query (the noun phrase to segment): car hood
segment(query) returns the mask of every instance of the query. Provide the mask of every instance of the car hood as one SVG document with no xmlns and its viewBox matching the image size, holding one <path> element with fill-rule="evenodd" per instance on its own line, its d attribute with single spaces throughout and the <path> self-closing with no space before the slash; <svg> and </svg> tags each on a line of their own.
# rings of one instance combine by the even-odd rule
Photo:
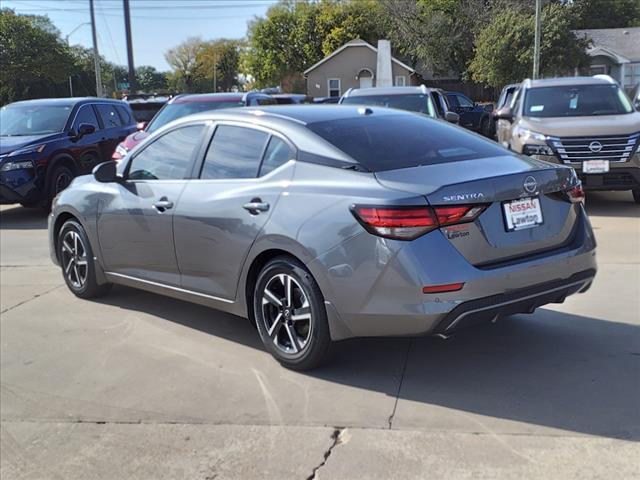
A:
<svg viewBox="0 0 640 480">
<path fill-rule="evenodd" d="M 7 154 L 24 147 L 34 144 L 46 142 L 53 140 L 59 137 L 61 134 L 47 134 L 43 135 L 17 136 L 4 136 L 0 137 L 0 155 Z"/>
<path fill-rule="evenodd" d="M 541 118 L 527 117 L 520 120 L 519 126 L 536 132 L 551 136 L 564 137 L 574 137 L 630 134 L 640 131 L 640 112 L 634 112 L 629 114 L 595 116 L 553 117 Z"/>
</svg>

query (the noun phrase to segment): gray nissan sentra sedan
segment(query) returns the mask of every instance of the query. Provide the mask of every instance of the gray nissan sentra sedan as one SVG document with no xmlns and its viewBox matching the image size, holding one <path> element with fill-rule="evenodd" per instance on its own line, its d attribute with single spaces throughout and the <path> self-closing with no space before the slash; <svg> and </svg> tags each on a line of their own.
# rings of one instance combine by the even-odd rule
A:
<svg viewBox="0 0 640 480">
<path fill-rule="evenodd" d="M 253 320 L 266 349 L 286 367 L 302 370 L 318 366 L 326 357 L 331 342 L 356 336 L 447 335 L 462 327 L 516 313 L 530 313 L 544 304 L 563 301 L 568 295 L 588 289 L 596 273 L 595 238 L 584 210 L 582 189 L 573 169 L 519 156 L 490 141 L 439 120 L 393 109 L 341 106 L 284 106 L 217 111 L 183 118 L 155 132 L 119 163 L 101 163 L 90 176 L 79 177 L 55 199 L 49 223 L 52 258 L 60 266 L 69 289 L 81 299 L 103 294 L 114 282 L 218 308 Z"/>
</svg>

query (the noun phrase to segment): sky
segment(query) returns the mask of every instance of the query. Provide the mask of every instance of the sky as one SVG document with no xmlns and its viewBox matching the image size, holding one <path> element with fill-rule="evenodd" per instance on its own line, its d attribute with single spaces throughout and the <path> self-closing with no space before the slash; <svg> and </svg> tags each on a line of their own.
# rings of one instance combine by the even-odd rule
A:
<svg viewBox="0 0 640 480">
<path fill-rule="evenodd" d="M 190 37 L 200 36 L 205 40 L 220 38 L 238 39 L 245 36 L 248 21 L 257 16 L 264 16 L 269 7 L 278 0 L 130 0 L 134 62 L 136 66 L 151 65 L 162 71 L 171 69 L 164 58 L 164 52 Z M 13 9 L 18 13 L 38 15 L 47 15 L 62 33 L 63 38 L 69 35 L 69 43 L 92 47 L 89 6 L 89 0 L 0 0 L 0 7 Z M 127 61 L 123 6 L 122 0 L 94 0 L 99 53 L 114 63 L 126 65 Z"/>
</svg>

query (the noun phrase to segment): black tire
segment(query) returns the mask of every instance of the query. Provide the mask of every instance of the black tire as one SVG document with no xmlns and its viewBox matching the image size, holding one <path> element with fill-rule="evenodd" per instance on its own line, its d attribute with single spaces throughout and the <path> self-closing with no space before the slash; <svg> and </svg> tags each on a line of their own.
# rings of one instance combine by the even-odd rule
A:
<svg viewBox="0 0 640 480">
<path fill-rule="evenodd" d="M 640 189 L 637 189 L 632 191 L 633 198 L 636 204 L 640 204 Z"/>
<path fill-rule="evenodd" d="M 323 295 L 313 277 L 299 261 L 289 256 L 281 256 L 273 259 L 266 264 L 258 276 L 253 295 L 253 306 L 257 329 L 265 347 L 284 367 L 299 371 L 308 370 L 318 367 L 328 359 L 331 341 Z M 291 285 L 288 295 L 286 291 L 287 284 Z M 263 302 L 268 296 L 272 300 Z M 269 294 L 264 294 L 268 287 Z"/>
<path fill-rule="evenodd" d="M 98 284 L 96 280 L 96 271 L 93 253 L 89 240 L 82 226 L 76 220 L 69 220 L 63 224 L 58 235 L 57 244 L 57 253 L 65 283 L 75 296 L 85 299 L 93 298 L 103 295 L 111 288 L 111 284 Z"/>
<path fill-rule="evenodd" d="M 60 165 L 55 167 L 54 168 L 49 177 L 48 183 L 46 207 L 50 206 L 55 196 L 69 186 L 75 175 L 70 168 L 64 165 Z"/>
<path fill-rule="evenodd" d="M 480 133 L 484 136 L 488 138 L 491 138 L 492 134 L 490 130 L 490 126 L 489 119 L 485 117 L 485 118 L 481 119 L 480 126 Z"/>
</svg>

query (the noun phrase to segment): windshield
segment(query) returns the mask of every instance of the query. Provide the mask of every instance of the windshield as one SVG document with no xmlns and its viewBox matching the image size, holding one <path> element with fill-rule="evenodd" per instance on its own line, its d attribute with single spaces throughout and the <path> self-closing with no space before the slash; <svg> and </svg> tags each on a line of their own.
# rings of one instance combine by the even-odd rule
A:
<svg viewBox="0 0 640 480">
<path fill-rule="evenodd" d="M 153 117 L 162 107 L 165 103 L 155 102 L 145 102 L 143 103 L 131 103 L 129 104 L 132 110 L 134 118 L 138 122 L 149 122 Z"/>
<path fill-rule="evenodd" d="M 422 116 L 410 114 L 378 115 L 370 115 L 352 118 L 319 122 L 308 125 L 309 129 L 350 156 L 370 171 L 380 171 L 453 162 L 508 154 L 505 150 L 495 143 L 445 123 Z"/>
<path fill-rule="evenodd" d="M 632 106 L 624 93 L 617 85 L 603 84 L 596 85 L 581 85 L 532 88 L 527 91 L 524 106 L 524 116 L 535 117 L 564 117 L 610 115 L 632 113 Z"/>
<path fill-rule="evenodd" d="M 374 95 L 364 96 L 344 97 L 341 103 L 348 104 L 379 106 L 404 110 L 425 114 L 435 118 L 437 115 L 432 100 L 428 94 L 404 94 L 402 95 L 396 94 L 394 95 Z"/>
<path fill-rule="evenodd" d="M 205 111 L 234 107 L 239 107 L 245 104 L 241 101 L 235 101 L 215 102 L 209 101 L 207 102 L 193 102 L 166 104 L 153 119 L 147 127 L 147 131 L 151 133 L 159 128 L 176 119 L 189 115 Z"/>
<path fill-rule="evenodd" d="M 22 136 L 39 135 L 62 132 L 69 117 L 72 107 L 64 105 L 38 105 L 32 104 L 26 105 L 8 105 L 0 109 L 0 136 Z"/>
</svg>

